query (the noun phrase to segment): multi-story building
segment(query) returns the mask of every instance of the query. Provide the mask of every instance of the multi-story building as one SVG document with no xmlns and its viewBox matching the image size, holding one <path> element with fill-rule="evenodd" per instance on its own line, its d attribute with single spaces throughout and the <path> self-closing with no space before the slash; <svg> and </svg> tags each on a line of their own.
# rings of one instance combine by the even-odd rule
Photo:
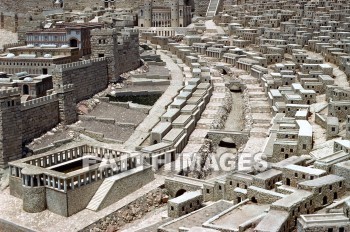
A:
<svg viewBox="0 0 350 232">
<path fill-rule="evenodd" d="M 164 1 L 157 2 L 150 0 L 144 0 L 144 1 L 140 8 L 138 15 L 138 26 L 141 27 L 184 27 L 188 26 L 191 22 L 191 6 L 186 4 L 184 0 L 174 0 L 166 1 L 165 0 L 163 4 L 159 3 Z"/>
</svg>

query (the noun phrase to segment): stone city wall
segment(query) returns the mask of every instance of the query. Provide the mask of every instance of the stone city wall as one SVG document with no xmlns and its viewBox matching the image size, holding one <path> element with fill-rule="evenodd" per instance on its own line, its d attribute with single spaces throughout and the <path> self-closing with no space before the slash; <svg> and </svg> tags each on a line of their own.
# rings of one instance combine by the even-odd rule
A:
<svg viewBox="0 0 350 232">
<path fill-rule="evenodd" d="M 64 6 L 63 6 L 65 10 L 83 10 L 87 7 L 93 8 L 94 7 L 104 6 L 104 2 L 101 0 L 88 0 L 90 1 L 84 0 L 65 0 L 64 2 Z"/>
<path fill-rule="evenodd" d="M 11 12 L 26 13 L 29 11 L 31 11 L 34 9 L 38 8 L 42 9 L 47 8 L 53 8 L 53 2 L 55 1 L 49 0 L 26 0 L 25 3 L 21 0 L 0 0 L 1 10 L 3 10 L 7 12 Z"/>
<path fill-rule="evenodd" d="M 95 59 L 77 62 L 63 65 L 59 65 L 53 66 L 53 69 L 51 70 L 55 87 L 71 84 L 75 85 L 74 86 L 74 92 L 75 98 L 77 102 L 86 99 L 103 90 L 107 88 L 108 82 L 108 78 L 107 61 L 104 57 Z"/>
<path fill-rule="evenodd" d="M 115 56 L 116 66 L 116 71 L 118 75 L 139 68 L 141 65 L 140 61 L 139 42 L 139 31 L 134 29 L 123 29 L 122 28 L 121 35 L 118 39 L 118 43 Z"/>
<path fill-rule="evenodd" d="M 57 90 L 57 93 L 22 103 L 20 101 L 20 91 L 16 88 L 4 90 L 0 91 L 0 95 L 2 106 L 0 112 L 2 119 L 3 125 L 0 129 L 0 135 L 2 147 L 0 150 L 0 167 L 6 167 L 8 162 L 21 158 L 22 154 L 22 143 L 26 143 L 43 134 L 50 130 L 60 122 L 67 124 L 73 123 L 77 120 L 76 105 L 75 99 L 72 95 L 73 89 L 74 89 L 72 85 L 66 85 Z"/>
<path fill-rule="evenodd" d="M 51 95 L 25 102 L 21 104 L 21 114 L 23 122 L 22 131 L 22 142 L 28 142 L 53 128 L 58 124 L 60 120 L 59 115 L 59 104 L 57 94 Z"/>
<path fill-rule="evenodd" d="M 87 7 L 91 7 L 90 8 L 103 6 L 104 7 L 105 5 L 103 0 L 65 0 L 64 3 L 64 9 L 67 10 L 83 10 Z M 114 6 L 115 4 L 116 8 L 138 8 L 138 6 L 144 1 L 140 0 L 115 0 Z M 160 1 L 156 1 L 157 4 Z"/>
</svg>

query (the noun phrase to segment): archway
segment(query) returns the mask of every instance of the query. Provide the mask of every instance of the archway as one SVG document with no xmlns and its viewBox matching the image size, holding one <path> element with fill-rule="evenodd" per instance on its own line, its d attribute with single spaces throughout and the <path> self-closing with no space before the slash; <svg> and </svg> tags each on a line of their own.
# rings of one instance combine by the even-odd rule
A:
<svg viewBox="0 0 350 232">
<path fill-rule="evenodd" d="M 181 189 L 177 191 L 175 197 L 178 197 L 182 195 L 187 191 L 183 189 Z"/>
<path fill-rule="evenodd" d="M 23 95 L 28 95 L 29 93 L 29 86 L 27 85 L 23 85 Z"/>
<path fill-rule="evenodd" d="M 251 200 L 251 202 L 255 203 L 259 203 L 258 202 L 255 197 L 252 197 Z"/>
<path fill-rule="evenodd" d="M 70 42 L 70 47 L 78 47 L 78 40 L 76 39 L 71 39 Z"/>
</svg>

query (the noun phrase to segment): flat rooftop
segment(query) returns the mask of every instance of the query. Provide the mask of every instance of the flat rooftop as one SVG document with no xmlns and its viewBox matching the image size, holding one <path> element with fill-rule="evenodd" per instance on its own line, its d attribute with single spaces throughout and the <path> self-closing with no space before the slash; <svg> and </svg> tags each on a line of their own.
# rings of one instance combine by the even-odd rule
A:
<svg viewBox="0 0 350 232">
<path fill-rule="evenodd" d="M 312 137 L 312 130 L 313 132 L 311 124 L 306 120 L 296 120 L 297 123 L 299 127 L 299 136 L 305 136 Z"/>
<path fill-rule="evenodd" d="M 267 214 L 262 220 L 255 228 L 256 231 L 279 231 L 287 220 L 288 220 L 289 216 L 289 213 L 285 211 L 274 210 L 270 210 Z"/>
<path fill-rule="evenodd" d="M 345 178 L 335 175 L 329 175 L 318 178 L 314 179 L 315 180 L 310 180 L 299 183 L 299 185 L 313 187 L 322 187 L 322 186 L 331 184 L 345 180 L 343 179 Z"/>
<path fill-rule="evenodd" d="M 192 199 L 198 197 L 202 195 L 201 191 L 194 191 L 190 192 L 186 192 L 182 195 L 178 197 L 174 198 L 170 200 L 169 201 L 169 202 L 178 204 L 181 203 L 185 202 L 190 199 Z"/>
<path fill-rule="evenodd" d="M 211 218 L 233 206 L 233 204 L 232 203 L 227 201 L 222 200 L 214 203 L 203 208 L 174 220 L 165 224 L 161 226 L 162 229 L 163 227 L 166 231 L 177 232 L 179 227 L 184 227 L 188 228 L 197 227 L 202 227 L 202 224 Z"/>
<path fill-rule="evenodd" d="M 270 205 L 266 204 L 253 204 L 249 203 L 237 205 L 226 211 L 211 219 L 205 223 L 205 227 L 210 227 L 215 229 L 219 229 L 221 231 L 226 231 L 238 230 L 240 226 L 246 222 L 255 218 L 263 216 L 267 214 L 266 211 L 269 209 Z"/>
<path fill-rule="evenodd" d="M 288 169 L 293 171 L 305 173 L 318 176 L 322 175 L 326 173 L 326 171 L 319 169 L 307 167 L 302 166 L 298 165 L 291 164 L 287 166 L 286 165 L 285 169 Z"/>
<path fill-rule="evenodd" d="M 299 219 L 302 224 L 306 226 L 318 226 L 318 227 L 323 225 L 326 226 L 330 226 L 335 225 L 333 226 L 338 226 L 341 224 L 350 224 L 350 220 L 344 214 L 340 213 L 336 213 L 332 214 L 315 214 L 305 215 L 301 215 Z"/>
<path fill-rule="evenodd" d="M 279 170 L 275 169 L 270 169 L 266 171 L 258 174 L 254 176 L 254 178 L 263 179 L 268 179 L 273 177 L 277 175 L 281 175 L 283 173 Z"/>
<path fill-rule="evenodd" d="M 169 133 L 166 134 L 166 136 L 164 136 L 163 140 L 166 141 L 172 141 L 172 142 L 176 141 L 177 138 L 183 133 L 183 129 L 175 128 L 174 128 L 170 130 Z"/>
<path fill-rule="evenodd" d="M 272 206 L 276 206 L 285 208 L 289 208 L 293 206 L 294 205 L 296 205 L 301 202 L 305 201 L 305 199 L 306 199 L 313 195 L 311 192 L 302 190 L 296 190 L 295 192 L 273 203 Z"/>
<path fill-rule="evenodd" d="M 338 161 L 339 163 L 339 160 L 343 160 L 348 159 L 350 158 L 350 155 L 342 150 L 340 151 L 339 151 L 324 157 L 317 160 L 316 162 L 323 163 L 330 163 Z"/>
</svg>

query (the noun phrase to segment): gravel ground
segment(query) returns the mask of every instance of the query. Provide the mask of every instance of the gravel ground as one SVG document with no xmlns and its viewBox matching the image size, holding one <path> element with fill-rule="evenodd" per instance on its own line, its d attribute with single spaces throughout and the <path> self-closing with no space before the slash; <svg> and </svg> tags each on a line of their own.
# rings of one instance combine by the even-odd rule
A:
<svg viewBox="0 0 350 232">
<path fill-rule="evenodd" d="M 4 44 L 13 43 L 17 42 L 18 39 L 17 34 L 18 33 L 12 33 L 12 32 L 1 29 L 0 30 L 0 49 L 2 49 Z"/>
<path fill-rule="evenodd" d="M 129 109 L 115 105 L 102 102 L 102 103 L 96 106 L 89 114 L 89 116 L 95 116 L 101 118 L 112 118 L 121 123 L 127 123 L 138 124 L 140 123 L 146 118 L 147 114 L 135 110 Z"/>
<path fill-rule="evenodd" d="M 225 130 L 230 131 L 240 131 L 244 129 L 243 110 L 244 106 L 243 102 L 242 93 L 231 93 L 232 95 L 233 100 L 232 109 L 226 121 L 225 126 Z"/>
<path fill-rule="evenodd" d="M 165 92 L 169 85 L 147 85 L 143 86 L 137 85 L 124 85 L 123 88 L 119 89 L 115 89 L 114 91 L 118 92 L 133 91 L 160 91 Z"/>
<path fill-rule="evenodd" d="M 60 130 L 54 133 L 50 132 L 47 133 L 38 140 L 36 140 L 27 146 L 28 148 L 33 150 L 42 148 L 48 146 L 52 143 L 56 141 L 65 139 L 72 138 L 71 133 L 69 130 Z"/>
<path fill-rule="evenodd" d="M 150 65 L 149 66 L 149 72 L 145 73 L 148 75 L 164 75 L 169 74 L 169 70 L 165 67 L 167 66 Z"/>
<path fill-rule="evenodd" d="M 79 126 L 86 128 L 87 130 L 99 133 L 103 133 L 106 138 L 114 139 L 116 140 L 125 141 L 131 136 L 134 131 L 134 129 L 130 128 L 122 127 L 115 125 L 94 121 L 84 121 L 80 123 L 78 123 L 78 127 Z"/>
</svg>

